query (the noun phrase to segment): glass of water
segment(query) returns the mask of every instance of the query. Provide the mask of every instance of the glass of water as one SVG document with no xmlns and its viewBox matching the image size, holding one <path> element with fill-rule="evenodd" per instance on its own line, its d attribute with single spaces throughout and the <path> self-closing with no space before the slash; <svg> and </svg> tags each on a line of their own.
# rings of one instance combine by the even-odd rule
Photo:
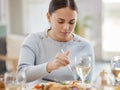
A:
<svg viewBox="0 0 120 90">
<path fill-rule="evenodd" d="M 15 74 L 17 73 L 10 72 L 6 72 L 4 76 L 5 84 L 5 90 L 24 90 L 26 79 L 25 74 L 23 72 L 19 73 Z M 19 78 L 18 79 L 18 77 L 19 77 Z"/>
</svg>

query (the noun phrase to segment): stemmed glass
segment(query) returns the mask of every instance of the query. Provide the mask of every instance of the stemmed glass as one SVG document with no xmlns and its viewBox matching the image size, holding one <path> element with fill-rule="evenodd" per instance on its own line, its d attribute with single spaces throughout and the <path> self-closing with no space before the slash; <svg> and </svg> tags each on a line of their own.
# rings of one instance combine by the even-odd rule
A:
<svg viewBox="0 0 120 90">
<path fill-rule="evenodd" d="M 91 70 L 91 57 L 89 56 L 79 57 L 75 56 L 75 67 L 78 75 L 80 76 L 82 84 L 84 83 L 87 76 Z"/>
<path fill-rule="evenodd" d="M 114 75 L 117 82 L 117 84 L 119 84 L 120 86 L 120 56 L 114 56 L 111 61 L 111 66 L 112 72 Z"/>
</svg>

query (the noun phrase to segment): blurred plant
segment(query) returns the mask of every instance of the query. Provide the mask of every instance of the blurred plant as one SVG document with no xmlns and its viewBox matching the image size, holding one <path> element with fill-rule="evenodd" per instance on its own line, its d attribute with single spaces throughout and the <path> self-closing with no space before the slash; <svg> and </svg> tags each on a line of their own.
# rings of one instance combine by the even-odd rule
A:
<svg viewBox="0 0 120 90">
<path fill-rule="evenodd" d="M 80 17 L 79 14 L 77 20 L 76 25 L 74 31 L 74 33 L 83 37 L 85 37 L 85 32 L 86 28 L 87 30 L 91 30 L 92 29 L 91 22 L 93 19 L 93 17 L 92 16 L 88 16 Z"/>
</svg>

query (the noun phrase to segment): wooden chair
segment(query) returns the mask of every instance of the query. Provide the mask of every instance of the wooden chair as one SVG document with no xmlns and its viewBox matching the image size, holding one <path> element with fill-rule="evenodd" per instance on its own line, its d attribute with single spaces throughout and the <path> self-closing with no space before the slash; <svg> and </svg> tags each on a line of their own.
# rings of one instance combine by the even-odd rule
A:
<svg viewBox="0 0 120 90">
<path fill-rule="evenodd" d="M 17 68 L 18 60 L 18 58 L 9 57 L 5 55 L 0 55 L 0 60 L 2 60 L 6 62 L 8 61 L 12 63 L 13 67 L 14 67 L 11 71 L 15 72 Z"/>
<path fill-rule="evenodd" d="M 18 60 L 20 51 L 21 45 L 24 40 L 25 37 L 20 35 L 9 34 L 11 35 L 7 35 L 6 41 L 7 47 L 7 54 L 5 55 L 0 55 L 0 59 L 3 60 L 7 61 L 6 62 L 6 65 L 7 71 L 11 71 L 15 72 L 17 69 Z"/>
</svg>

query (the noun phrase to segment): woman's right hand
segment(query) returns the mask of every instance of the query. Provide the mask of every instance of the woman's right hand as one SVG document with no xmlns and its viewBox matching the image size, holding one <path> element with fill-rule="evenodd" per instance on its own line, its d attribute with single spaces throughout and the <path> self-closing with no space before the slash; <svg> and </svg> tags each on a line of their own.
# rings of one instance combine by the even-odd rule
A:
<svg viewBox="0 0 120 90">
<path fill-rule="evenodd" d="M 53 61 L 49 62 L 47 65 L 47 70 L 48 72 L 52 72 L 52 71 L 61 67 L 66 66 L 70 63 L 69 60 L 68 55 L 69 57 L 70 51 L 66 51 L 63 53 L 57 53 Z"/>
</svg>

